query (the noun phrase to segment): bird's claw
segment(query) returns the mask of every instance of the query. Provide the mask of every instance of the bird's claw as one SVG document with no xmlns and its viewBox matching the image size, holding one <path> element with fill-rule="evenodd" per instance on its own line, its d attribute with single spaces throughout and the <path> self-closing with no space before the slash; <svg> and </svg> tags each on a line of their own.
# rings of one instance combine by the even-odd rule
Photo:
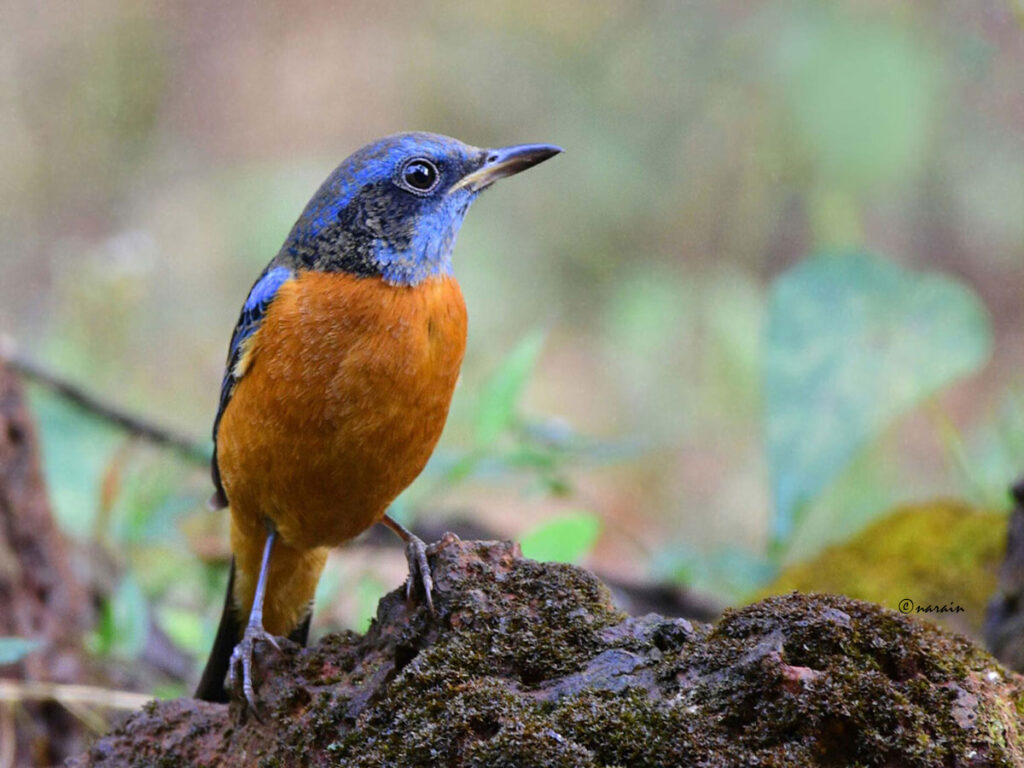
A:
<svg viewBox="0 0 1024 768">
<path fill-rule="evenodd" d="M 417 581 L 422 584 L 426 604 L 430 613 L 435 613 L 432 597 L 433 581 L 427 558 L 428 548 L 421 538 L 413 536 L 407 542 L 405 550 L 409 571 L 406 582 L 406 599 L 411 600 Z"/>
<path fill-rule="evenodd" d="M 265 641 L 279 651 L 280 646 L 276 638 L 264 629 L 262 625 L 249 623 L 246 628 L 242 638 L 233 650 L 229 665 L 228 676 L 229 689 L 236 689 L 238 681 L 238 669 L 241 668 L 241 685 L 244 696 L 253 712 L 257 711 L 257 703 L 252 674 L 253 656 L 256 644 L 261 641 Z"/>
<path fill-rule="evenodd" d="M 422 585 L 426 604 L 429 611 L 432 615 L 436 615 L 433 600 L 433 580 L 427 557 L 437 552 L 454 541 L 458 541 L 458 537 L 453 533 L 447 532 L 440 541 L 427 546 L 420 538 L 410 534 L 405 551 L 409 569 L 406 585 L 406 599 L 411 601 L 417 581 Z"/>
</svg>

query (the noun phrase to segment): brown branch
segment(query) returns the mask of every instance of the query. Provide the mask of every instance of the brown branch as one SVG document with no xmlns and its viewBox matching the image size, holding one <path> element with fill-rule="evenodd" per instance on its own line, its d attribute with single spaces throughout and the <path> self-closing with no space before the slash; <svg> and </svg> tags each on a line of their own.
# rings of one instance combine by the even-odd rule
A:
<svg viewBox="0 0 1024 768">
<path fill-rule="evenodd" d="M 210 452 L 206 446 L 193 439 L 152 423 L 146 419 L 129 413 L 120 407 L 104 401 L 19 353 L 16 344 L 8 337 L 0 337 L 0 358 L 10 369 L 31 380 L 44 386 L 81 409 L 116 426 L 132 435 L 175 451 L 188 460 L 200 464 L 207 464 L 210 460 Z"/>
</svg>

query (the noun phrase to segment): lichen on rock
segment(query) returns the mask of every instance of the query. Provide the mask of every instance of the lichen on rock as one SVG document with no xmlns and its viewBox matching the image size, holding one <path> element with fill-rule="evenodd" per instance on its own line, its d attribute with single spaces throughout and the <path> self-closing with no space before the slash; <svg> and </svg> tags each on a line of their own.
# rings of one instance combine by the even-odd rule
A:
<svg viewBox="0 0 1024 768">
<path fill-rule="evenodd" d="M 434 557 L 436 618 L 395 591 L 384 598 L 368 634 L 334 634 L 308 650 L 290 644 L 261 658 L 262 720 L 245 711 L 237 701 L 225 706 L 187 700 L 153 703 L 72 765 L 449 766 L 596 766 L 1024 765 L 1024 682 L 966 640 L 873 605 L 838 596 L 789 594 L 727 613 L 714 627 L 660 616 L 627 617 L 612 605 L 606 587 L 582 568 L 524 560 L 513 543 L 450 541 Z"/>
</svg>

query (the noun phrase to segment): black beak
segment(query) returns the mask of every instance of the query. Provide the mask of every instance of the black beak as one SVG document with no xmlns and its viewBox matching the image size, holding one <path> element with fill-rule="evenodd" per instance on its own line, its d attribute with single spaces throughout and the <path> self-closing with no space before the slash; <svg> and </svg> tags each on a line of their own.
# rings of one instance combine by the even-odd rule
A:
<svg viewBox="0 0 1024 768">
<path fill-rule="evenodd" d="M 464 177 L 452 187 L 451 192 L 463 188 L 468 188 L 474 191 L 480 191 L 498 180 L 518 173 L 534 166 L 562 152 L 562 148 L 553 145 L 539 144 L 523 144 L 485 151 L 485 160 L 479 168 Z"/>
</svg>

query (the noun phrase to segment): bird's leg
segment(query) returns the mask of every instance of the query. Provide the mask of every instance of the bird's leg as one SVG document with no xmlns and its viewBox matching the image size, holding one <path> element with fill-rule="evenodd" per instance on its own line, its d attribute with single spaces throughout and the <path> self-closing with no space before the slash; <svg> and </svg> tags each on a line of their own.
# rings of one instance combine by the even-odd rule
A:
<svg viewBox="0 0 1024 768">
<path fill-rule="evenodd" d="M 269 570 L 270 558 L 277 532 L 272 522 L 267 518 L 267 536 L 262 557 L 261 565 L 248 622 L 242 638 L 235 647 L 230 660 L 229 669 L 229 686 L 234 689 L 237 679 L 237 667 L 241 665 L 242 675 L 242 689 L 249 706 L 256 711 L 256 700 L 252 677 L 252 659 L 256 642 L 264 640 L 276 648 L 280 648 L 275 637 L 266 631 L 263 625 L 263 606 Z"/>
<path fill-rule="evenodd" d="M 409 569 L 409 573 L 406 582 L 406 598 L 410 600 L 417 581 L 422 584 L 428 609 L 431 614 L 435 613 L 432 597 L 433 581 L 427 558 L 428 548 L 424 541 L 386 514 L 381 521 L 401 538 L 406 544 L 405 551 Z"/>
</svg>

